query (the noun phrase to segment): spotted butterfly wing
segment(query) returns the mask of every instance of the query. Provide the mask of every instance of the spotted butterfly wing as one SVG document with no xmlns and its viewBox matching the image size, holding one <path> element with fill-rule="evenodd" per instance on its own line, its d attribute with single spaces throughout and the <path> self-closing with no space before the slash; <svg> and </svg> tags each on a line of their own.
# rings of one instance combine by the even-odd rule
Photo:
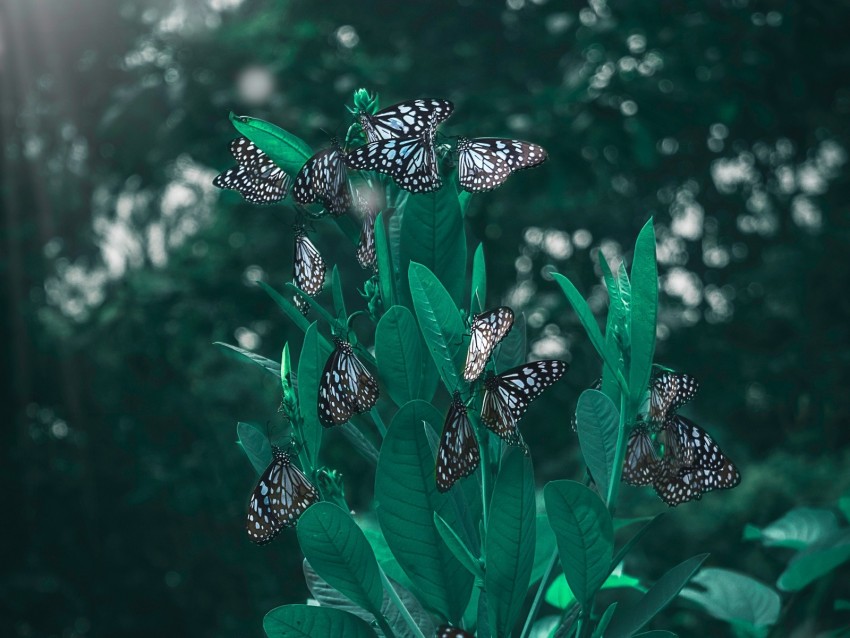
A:
<svg viewBox="0 0 850 638">
<path fill-rule="evenodd" d="M 435 634 L 435 638 L 475 638 L 473 634 L 460 628 L 449 625 L 442 625 L 437 630 Z"/>
<path fill-rule="evenodd" d="M 307 204 L 319 200 L 331 214 L 336 217 L 343 215 L 351 207 L 352 201 L 343 152 L 337 143 L 333 142 L 331 147 L 320 151 L 307 161 L 296 176 L 293 189 L 293 197 L 297 203 Z"/>
<path fill-rule="evenodd" d="M 510 442 L 515 441 L 518 433 L 517 424 L 527 409 L 530 402 L 537 398 L 543 391 L 562 377 L 569 367 L 568 363 L 558 360 L 541 360 L 515 367 L 501 374 L 488 376 L 485 382 L 485 389 L 481 413 L 482 422 L 497 435 Z"/>
<path fill-rule="evenodd" d="M 649 485 L 656 479 L 661 469 L 661 461 L 656 450 L 648 428 L 644 425 L 639 425 L 632 430 L 627 447 L 622 475 L 624 481 L 631 485 L 638 486 Z"/>
<path fill-rule="evenodd" d="M 441 492 L 447 492 L 456 481 L 473 473 L 480 463 L 480 456 L 478 447 L 468 415 L 467 409 L 458 392 L 455 393 L 445 421 L 437 453 L 435 472 L 437 488 Z"/>
<path fill-rule="evenodd" d="M 362 112 L 358 113 L 358 120 L 369 142 L 405 137 L 415 137 L 424 132 L 431 122 L 435 126 L 445 120 L 453 113 L 454 105 L 450 101 L 441 99 L 415 99 L 399 103 L 381 110 L 374 114 Z"/>
<path fill-rule="evenodd" d="M 230 150 L 238 165 L 219 174 L 213 181 L 213 185 L 219 188 L 237 190 L 249 203 L 270 204 L 281 200 L 285 197 L 291 182 L 291 178 L 248 138 L 240 137 L 231 141 Z"/>
<path fill-rule="evenodd" d="M 669 372 L 665 371 L 655 376 L 652 381 L 650 393 L 649 418 L 655 422 L 663 422 L 680 407 L 690 401 L 696 394 L 699 388 L 699 382 L 693 377 L 686 374 Z"/>
<path fill-rule="evenodd" d="M 375 237 L 375 222 L 377 214 L 376 208 L 372 206 L 358 193 L 357 199 L 359 203 L 357 207 L 362 216 L 362 224 L 361 233 L 356 253 L 358 262 L 362 268 L 377 271 L 377 261 Z"/>
<path fill-rule="evenodd" d="M 470 341 L 463 376 L 466 381 L 474 381 L 481 375 L 493 350 L 504 338 L 510 330 L 514 321 L 513 311 L 508 307 L 504 306 L 473 316 Z"/>
<path fill-rule="evenodd" d="M 294 277 L 294 284 L 308 295 L 315 296 L 323 289 L 326 271 L 326 265 L 323 259 L 302 228 L 296 226 L 294 244 L 294 262 L 293 267 Z M 310 305 L 297 294 L 295 300 L 296 305 L 302 313 L 306 315 Z"/>
<path fill-rule="evenodd" d="M 390 175 L 399 187 L 413 193 L 427 192 L 437 190 L 441 184 L 434 144 L 435 126 L 432 122 L 423 133 L 415 137 L 396 138 L 374 141 L 353 150 L 346 157 L 346 164 L 353 169 L 374 171 Z"/>
<path fill-rule="evenodd" d="M 491 190 L 501 185 L 514 172 L 539 165 L 549 157 L 541 146 L 531 143 L 517 140 L 500 138 L 462 138 L 457 142 L 459 184 L 466 190 L 472 192 L 482 192 Z"/>
<path fill-rule="evenodd" d="M 337 337 L 334 341 L 336 347 L 326 362 L 320 381 L 318 399 L 318 415 L 321 423 L 326 427 L 343 424 L 354 415 L 368 411 L 376 404 L 379 394 L 379 389 L 376 381 L 354 353 L 351 344 Z"/>
<path fill-rule="evenodd" d="M 303 473 L 291 462 L 289 455 L 280 448 L 273 447 L 273 461 L 263 473 L 252 493 L 249 505 L 246 526 L 249 538 L 253 542 L 261 545 L 270 542 L 283 528 L 294 526 L 302 513 L 319 499 L 319 494 Z"/>
</svg>

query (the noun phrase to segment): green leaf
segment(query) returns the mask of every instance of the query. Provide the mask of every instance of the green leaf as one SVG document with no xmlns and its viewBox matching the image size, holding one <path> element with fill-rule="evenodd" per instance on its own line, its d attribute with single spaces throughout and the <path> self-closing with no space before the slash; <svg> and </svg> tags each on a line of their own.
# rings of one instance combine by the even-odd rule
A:
<svg viewBox="0 0 850 638">
<path fill-rule="evenodd" d="M 632 300 L 630 317 L 631 323 L 631 355 L 629 377 L 630 400 L 633 408 L 638 406 L 649 382 L 655 349 L 657 308 L 658 304 L 658 280 L 656 260 L 656 246 L 653 222 L 651 218 L 642 229 L 636 242 L 630 280 Z"/>
<path fill-rule="evenodd" d="M 830 510 L 800 507 L 791 510 L 778 520 L 761 529 L 751 525 L 747 525 L 744 531 L 744 540 L 759 540 L 763 545 L 803 549 L 819 542 L 835 533 L 838 529 L 837 516 Z"/>
<path fill-rule="evenodd" d="M 850 559 L 850 531 L 842 531 L 829 538 L 823 540 L 798 553 L 792 560 L 777 581 L 778 588 L 784 591 L 796 591 L 805 587 L 814 581 L 832 571 L 842 564 Z"/>
<path fill-rule="evenodd" d="M 550 585 L 545 594 L 545 601 L 551 605 L 559 609 L 567 609 L 578 601 L 569 586 L 564 574 L 560 574 Z M 642 586 L 640 580 L 630 575 L 620 573 L 608 576 L 599 590 L 624 588 L 625 589 L 633 589 L 642 592 L 646 592 L 646 588 Z"/>
<path fill-rule="evenodd" d="M 838 501 L 838 507 L 847 522 L 850 522 L 850 496 L 843 496 Z"/>
<path fill-rule="evenodd" d="M 846 600 L 839 599 L 834 602 L 834 610 L 839 611 L 850 611 L 850 601 Z"/>
<path fill-rule="evenodd" d="M 451 297 L 440 282 L 428 268 L 421 264 L 411 262 L 409 270 L 410 289 L 414 308 L 419 325 L 437 370 L 447 389 L 452 390 L 459 386 L 458 370 L 461 364 L 455 360 L 460 351 L 463 340 L 464 326 L 460 315 Z"/>
<path fill-rule="evenodd" d="M 618 353 L 620 348 L 620 342 L 617 334 L 628 334 L 629 330 L 628 312 L 620 295 L 620 287 L 618 282 L 615 278 L 602 251 L 598 251 L 598 257 L 608 292 L 609 300 L 609 306 L 604 337 L 607 349 L 612 353 Z M 603 366 L 601 391 L 607 395 L 615 405 L 619 405 L 620 399 L 620 389 L 614 374 L 608 366 Z M 617 354 L 618 364 L 622 365 L 623 356 Z"/>
<path fill-rule="evenodd" d="M 493 358 L 498 371 L 503 371 L 524 364 L 527 360 L 527 343 L 526 322 L 525 315 L 521 313 L 516 315 L 512 329 L 497 347 L 496 352 Z"/>
<path fill-rule="evenodd" d="M 290 395 L 295 392 L 292 371 L 290 352 L 288 342 L 286 342 L 282 350 L 281 361 L 279 368 L 282 391 L 284 396 Z"/>
<path fill-rule="evenodd" d="M 272 460 L 272 449 L 266 433 L 259 425 L 251 423 L 239 422 L 237 425 L 237 434 L 239 443 L 246 455 L 258 474 L 262 474 L 265 471 Z"/>
<path fill-rule="evenodd" d="M 404 273 L 408 263 L 418 263 L 424 265 L 445 285 L 455 304 L 461 305 L 465 284 L 466 256 L 467 252 L 464 224 L 455 188 L 448 181 L 441 189 L 431 192 L 410 195 L 405 206 L 401 229 L 400 260 L 400 271 Z"/>
<path fill-rule="evenodd" d="M 453 529 L 458 526 L 448 502 L 448 496 L 437 491 L 434 472 L 435 460 L 428 444 L 423 422 L 436 423 L 442 420 L 440 414 L 427 402 L 416 400 L 406 404 L 396 413 L 381 447 L 375 482 L 375 493 L 378 517 L 386 542 L 399 564 L 422 595 L 423 604 L 455 623 L 460 619 L 469 599 L 474 578 L 447 549 L 435 525 L 433 516 L 436 511 Z"/>
<path fill-rule="evenodd" d="M 265 153 L 282 169 L 292 177 L 296 176 L 302 167 L 313 154 L 312 150 L 309 145 L 298 137 L 271 123 L 255 118 L 244 116 L 237 116 L 231 112 L 230 120 L 239 133 L 250 140 Z"/>
<path fill-rule="evenodd" d="M 366 537 L 347 512 L 331 502 L 319 502 L 308 508 L 300 518 L 296 530 L 301 549 L 311 566 L 321 578 L 360 606 L 376 616 L 380 616 L 383 597 L 383 590 L 376 560 Z"/>
<path fill-rule="evenodd" d="M 627 638 L 635 634 L 670 603 L 696 572 L 709 555 L 703 554 L 686 560 L 664 574 L 638 601 L 627 607 L 623 606 L 613 618 L 605 638 Z"/>
<path fill-rule="evenodd" d="M 463 216 L 465 216 L 470 202 L 472 197 L 472 193 L 468 191 L 462 189 L 458 191 L 458 200 L 461 212 Z"/>
<path fill-rule="evenodd" d="M 221 342 L 214 342 L 214 345 L 227 355 L 233 358 L 243 361 L 247 360 L 259 366 L 276 377 L 280 377 L 280 365 L 273 361 L 255 353 L 236 346 Z"/>
<path fill-rule="evenodd" d="M 599 355 L 612 372 L 619 372 L 618 357 L 608 349 L 594 317 L 587 303 L 569 279 L 559 273 L 553 273 L 553 277 L 562 290 L 578 316 L 591 342 Z"/>
<path fill-rule="evenodd" d="M 473 575 L 480 579 L 484 579 L 484 573 L 478 558 L 472 554 L 471 550 L 464 543 L 456 532 L 435 512 L 434 517 L 435 526 L 443 541 L 458 561 Z"/>
<path fill-rule="evenodd" d="M 549 522 L 556 537 L 561 563 L 571 589 L 584 609 L 588 609 L 595 593 L 608 576 L 613 552 L 613 527 L 611 518 L 604 504 L 595 493 L 583 485 L 574 481 L 562 480 L 548 483 L 543 490 Z"/>
<path fill-rule="evenodd" d="M 285 285 L 286 290 L 294 295 L 299 297 L 305 302 L 331 327 L 333 332 L 336 334 L 345 332 L 345 326 L 343 322 L 337 319 L 327 311 L 319 301 L 306 293 L 290 282 Z"/>
<path fill-rule="evenodd" d="M 614 467 L 619 427 L 619 412 L 608 396 L 598 390 L 587 390 L 582 393 L 576 406 L 576 428 L 583 457 L 601 494 L 607 495 Z"/>
<path fill-rule="evenodd" d="M 285 605 L 276 608 L 267 613 L 263 621 L 263 627 L 268 638 L 314 638 L 319 635 L 325 638 L 375 638 L 376 635 L 368 623 L 358 617 L 341 610 L 331 608 L 306 605 Z"/>
<path fill-rule="evenodd" d="M 318 458 L 323 436 L 324 428 L 319 419 L 318 412 L 318 394 L 321 375 L 328 358 L 332 351 L 330 347 L 322 347 L 316 321 L 306 331 L 299 360 L 298 379 L 299 407 L 303 421 L 302 434 L 310 463 L 314 467 L 318 466 Z"/>
<path fill-rule="evenodd" d="M 716 568 L 704 568 L 693 577 L 689 586 L 681 591 L 681 596 L 699 605 L 710 615 L 720 620 L 754 629 L 768 627 L 776 623 L 780 612 L 781 601 L 779 594 L 769 587 L 750 577 L 733 571 Z"/>
<path fill-rule="evenodd" d="M 498 636 L 509 635 L 523 604 L 529 585 L 534 560 L 536 512 L 533 469 L 530 459 L 519 449 L 511 447 L 502 458 L 500 470 L 493 488 L 491 501 L 494 505 L 489 512 L 485 551 L 486 561 L 485 588 L 488 594 L 489 626 Z"/>
<path fill-rule="evenodd" d="M 650 630 L 652 631 L 643 632 L 639 634 L 635 634 L 633 638 L 677 638 L 677 635 L 675 633 L 665 630 Z"/>
<path fill-rule="evenodd" d="M 540 580 L 545 572 L 556 548 L 556 542 L 554 533 L 545 514 L 541 514 L 536 516 L 536 531 L 535 554 L 530 583 L 534 583 Z"/>
<path fill-rule="evenodd" d="M 483 244 L 479 244 L 474 254 L 473 261 L 472 275 L 470 297 L 470 313 L 476 314 L 481 312 L 485 309 L 486 299 L 487 280 L 485 258 Z"/>
<path fill-rule="evenodd" d="M 376 217 L 375 228 L 376 255 L 381 297 L 384 307 L 390 307 L 398 303 L 396 295 L 395 284 L 396 273 L 389 247 L 384 221 L 384 213 L 382 212 Z"/>
<path fill-rule="evenodd" d="M 618 602 L 612 602 L 606 609 L 599 621 L 592 635 L 593 638 L 602 638 L 607 627 L 610 622 L 613 615 L 616 610 Z"/>
<path fill-rule="evenodd" d="M 375 337 L 375 355 L 381 378 L 386 385 L 389 395 L 399 407 L 418 397 L 422 379 L 423 363 L 420 342 L 420 334 L 415 320 L 411 312 L 404 306 L 391 306 L 379 321 Z"/>
<path fill-rule="evenodd" d="M 332 284 L 332 293 L 334 305 L 334 310 L 337 318 L 343 320 L 347 317 L 347 313 L 344 300 L 341 281 L 337 265 L 335 263 L 334 265 L 331 278 Z"/>
</svg>

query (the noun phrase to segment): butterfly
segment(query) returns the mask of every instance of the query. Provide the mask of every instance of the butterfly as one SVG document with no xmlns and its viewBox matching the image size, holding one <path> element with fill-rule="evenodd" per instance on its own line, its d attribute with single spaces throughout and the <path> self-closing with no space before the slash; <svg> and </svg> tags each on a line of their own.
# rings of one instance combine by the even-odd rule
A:
<svg viewBox="0 0 850 638">
<path fill-rule="evenodd" d="M 342 216 L 351 206 L 352 201 L 345 164 L 345 156 L 337 141 L 333 140 L 330 148 L 321 150 L 308 160 L 301 169 L 295 179 L 293 190 L 293 197 L 297 203 L 307 204 L 319 200 L 334 217 Z"/>
<path fill-rule="evenodd" d="M 362 111 L 358 115 L 358 120 L 366 136 L 368 143 L 402 137 L 414 137 L 424 132 L 430 122 L 435 126 L 445 120 L 453 113 L 454 105 L 450 101 L 441 99 L 415 99 L 399 103 L 381 110 L 374 114 L 370 114 Z"/>
<path fill-rule="evenodd" d="M 261 545 L 270 542 L 283 528 L 294 526 L 303 512 L 313 504 L 319 501 L 319 494 L 303 473 L 292 463 L 288 454 L 279 447 L 273 447 L 273 460 L 261 476 L 252 494 L 248 510 L 246 528 L 251 541 Z"/>
<path fill-rule="evenodd" d="M 517 427 L 518 421 L 522 418 L 530 403 L 541 394 L 543 390 L 552 385 L 563 376 L 569 366 L 566 362 L 558 360 L 541 360 L 515 367 L 498 375 L 489 375 L 485 380 L 485 390 L 481 412 L 481 419 L 488 428 L 509 443 L 525 447 Z"/>
<path fill-rule="evenodd" d="M 379 394 L 377 382 L 354 353 L 351 344 L 338 337 L 334 337 L 335 349 L 327 360 L 320 381 L 318 397 L 318 414 L 320 422 L 326 427 L 343 424 L 349 420 L 353 415 L 368 411 L 376 404 Z"/>
<path fill-rule="evenodd" d="M 491 190 L 501 185 L 514 172 L 541 164 L 548 158 L 546 151 L 539 145 L 512 139 L 494 138 L 471 138 L 460 137 L 457 143 L 459 183 L 461 187 L 470 192 L 482 192 Z"/>
<path fill-rule="evenodd" d="M 230 151 L 237 162 L 237 166 L 224 171 L 213 180 L 213 185 L 219 188 L 238 190 L 245 200 L 252 203 L 267 204 L 279 201 L 285 197 L 291 183 L 291 178 L 251 141 L 244 137 L 240 137 L 233 140 L 230 145 Z"/>
<path fill-rule="evenodd" d="M 324 282 L 326 271 L 326 264 L 316 248 L 307 236 L 302 227 L 298 226 L 295 228 L 294 249 L 294 263 L 293 268 L 295 285 L 310 296 L 314 296 L 321 292 Z M 296 305 L 302 313 L 306 315 L 310 305 L 300 296 L 296 294 L 295 299 Z"/>
<path fill-rule="evenodd" d="M 649 417 L 651 421 L 662 423 L 680 407 L 690 401 L 696 394 L 699 388 L 699 383 L 695 378 L 687 374 L 665 371 L 653 377 L 650 392 Z"/>
<path fill-rule="evenodd" d="M 370 204 L 359 192 L 357 198 L 358 203 L 357 207 L 362 216 L 362 224 L 361 233 L 356 253 L 357 259 L 361 267 L 365 269 L 371 268 L 377 272 L 377 268 L 375 234 L 375 222 L 377 214 L 376 208 Z"/>
<path fill-rule="evenodd" d="M 414 137 L 393 138 L 374 141 L 353 150 L 345 157 L 348 168 L 374 171 L 390 175 L 399 187 L 413 193 L 427 192 L 440 189 L 441 183 L 434 144 L 435 124 L 432 120 L 422 133 Z"/>
<path fill-rule="evenodd" d="M 473 316 L 470 341 L 463 375 L 465 380 L 470 382 L 475 380 L 481 375 L 492 352 L 496 345 L 501 342 L 510 330 L 514 321 L 513 311 L 509 307 L 503 306 Z"/>
<path fill-rule="evenodd" d="M 460 628 L 449 625 L 442 625 L 436 630 L 435 638 L 474 638 L 475 635 Z"/>
<path fill-rule="evenodd" d="M 452 403 L 446 417 L 437 453 L 435 472 L 437 488 L 441 492 L 447 492 L 456 481 L 473 473 L 480 463 L 480 457 L 479 450 L 468 415 L 466 406 L 463 402 L 458 391 L 454 392 Z"/>
<path fill-rule="evenodd" d="M 662 432 L 666 441 L 661 467 L 653 483 L 656 492 L 661 499 L 670 506 L 675 506 L 683 502 L 700 499 L 703 493 L 716 489 L 731 489 L 740 483 L 740 473 L 735 465 L 721 450 L 715 441 L 700 427 L 691 421 L 678 415 L 674 415 L 665 422 Z"/>
<path fill-rule="evenodd" d="M 655 448 L 649 428 L 643 423 L 633 428 L 630 434 L 626 452 L 622 476 L 626 483 L 636 486 L 649 485 L 656 479 L 661 469 L 661 461 Z"/>
</svg>

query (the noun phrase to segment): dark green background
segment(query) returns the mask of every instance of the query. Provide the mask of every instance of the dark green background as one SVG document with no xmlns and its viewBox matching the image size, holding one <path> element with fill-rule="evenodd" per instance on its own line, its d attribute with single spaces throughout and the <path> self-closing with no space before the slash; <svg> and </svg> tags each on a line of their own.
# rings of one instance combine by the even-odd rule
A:
<svg viewBox="0 0 850 638">
<path fill-rule="evenodd" d="M 569 417 L 579 393 L 599 376 L 599 362 L 548 274 L 553 268 L 568 275 L 601 311 L 606 301 L 593 260 L 600 246 L 615 266 L 650 214 L 656 218 L 662 289 L 658 360 L 699 377 L 703 389 L 687 413 L 710 430 L 742 469 L 742 486 L 676 509 L 637 552 L 628 569 L 649 580 L 695 552 L 712 551 L 711 565 L 741 569 L 772 583 L 782 567 L 782 556 L 739 541 L 744 523 L 765 524 L 793 505 L 830 506 L 849 484 L 850 228 L 848 161 L 850 146 L 850 6 L 845 2 L 554 2 L 318 2 L 194 0 L 5 0 L 0 6 L 0 171 L 4 434 L 0 454 L 4 542 L 0 549 L 0 634 L 14 636 L 258 636 L 264 611 L 305 597 L 294 534 L 262 549 L 248 543 L 242 520 L 255 473 L 234 443 L 236 420 L 278 421 L 279 389 L 266 374 L 228 359 L 210 345 L 214 340 L 247 344 L 274 360 L 287 338 L 297 347 L 301 338 L 252 280 L 260 276 L 279 289 L 291 277 L 290 207 L 253 207 L 211 188 L 210 178 L 229 165 L 230 110 L 271 120 L 319 147 L 348 125 L 344 106 L 357 86 L 380 92 L 384 104 L 416 96 L 449 97 L 457 106 L 443 134 L 512 135 L 544 144 L 551 158 L 544 166 L 511 178 L 503 189 L 473 198 L 467 231 L 487 250 L 492 305 L 503 300 L 528 314 L 533 355 L 567 357 L 573 370 L 524 421 L 539 480 L 582 477 Z M 325 461 L 342 469 L 353 507 L 368 509 L 372 475 L 338 436 L 330 436 Z M 314 242 L 340 270 L 354 308 L 364 276 L 342 236 L 325 223 Z M 829 616 L 834 592 L 793 607 L 783 624 L 834 628 L 841 619 Z M 666 613 L 663 624 L 687 636 L 726 631 L 683 604 Z M 253 103 L 237 90 L 237 79 L 250 65 L 264 68 L 276 82 L 271 94 Z M 650 514 L 665 508 L 646 490 L 625 490 L 622 515 Z"/>
</svg>

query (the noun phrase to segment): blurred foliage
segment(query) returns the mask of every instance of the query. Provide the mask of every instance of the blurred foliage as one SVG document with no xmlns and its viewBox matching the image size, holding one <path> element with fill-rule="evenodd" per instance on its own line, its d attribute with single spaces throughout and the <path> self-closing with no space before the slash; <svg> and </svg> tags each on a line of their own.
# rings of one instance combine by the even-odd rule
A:
<svg viewBox="0 0 850 638">
<path fill-rule="evenodd" d="M 410 3 L 205 0 L 7 0 L 0 5 L 0 179 L 4 355 L 3 396 L 9 432 L 0 465 L 7 539 L 0 550 L 0 633 L 21 636 L 262 635 L 257 618 L 277 603 L 303 598 L 299 558 L 283 541 L 258 551 L 245 540 L 241 524 L 254 473 L 233 442 L 235 420 L 278 423 L 279 386 L 261 372 L 250 373 L 209 344 L 234 341 L 277 361 L 283 341 L 298 338 L 253 281 L 260 278 L 279 287 L 291 277 L 291 215 L 285 207 L 256 208 L 212 191 L 211 178 L 228 164 L 229 110 L 272 120 L 318 146 L 348 125 L 344 102 L 358 85 L 380 92 L 384 104 L 414 96 L 446 96 L 458 106 L 443 133 L 522 136 L 548 148 L 548 163 L 471 202 L 469 235 L 485 240 L 491 289 L 527 315 L 532 354 L 571 358 L 573 367 L 550 406 L 566 414 L 599 373 L 595 358 L 549 274 L 555 265 L 601 308 L 606 296 L 591 252 L 601 249 L 614 264 L 650 214 L 657 218 L 662 296 L 658 360 L 699 377 L 703 389 L 692 410 L 743 470 L 741 487 L 680 508 L 636 552 L 628 573 L 655 578 L 668 566 L 700 551 L 711 551 L 713 566 L 731 566 L 770 583 L 778 572 L 775 556 L 739 539 L 746 522 L 763 527 L 794 506 L 831 506 L 847 488 L 849 396 L 845 388 L 850 351 L 849 181 L 846 174 L 850 105 L 846 3 L 725 1 L 559 3 L 529 0 Z M 577 447 L 567 419 L 525 428 L 542 479 L 581 476 Z M 334 439 L 326 461 L 342 469 L 351 502 L 365 509 L 371 471 Z M 816 586 L 781 619 L 786 627 L 831 628 L 832 603 Z M 681 635 L 725 631 L 680 607 L 676 626 Z M 630 517 L 658 511 L 658 503 L 636 489 L 624 491 Z M 358 267 L 350 250 L 335 256 L 345 282 Z M 340 237 L 325 232 L 315 242 L 328 256 Z M 362 304 L 351 289 L 349 307 Z"/>
</svg>

